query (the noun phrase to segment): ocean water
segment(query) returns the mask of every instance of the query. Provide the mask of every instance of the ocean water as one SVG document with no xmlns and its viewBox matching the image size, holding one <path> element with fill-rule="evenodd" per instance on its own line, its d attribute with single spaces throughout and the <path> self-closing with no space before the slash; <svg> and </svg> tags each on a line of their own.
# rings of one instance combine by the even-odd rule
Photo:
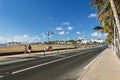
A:
<svg viewBox="0 0 120 80">
<path fill-rule="evenodd" d="M 7 46 L 9 44 L 0 44 L 0 46 Z"/>
</svg>

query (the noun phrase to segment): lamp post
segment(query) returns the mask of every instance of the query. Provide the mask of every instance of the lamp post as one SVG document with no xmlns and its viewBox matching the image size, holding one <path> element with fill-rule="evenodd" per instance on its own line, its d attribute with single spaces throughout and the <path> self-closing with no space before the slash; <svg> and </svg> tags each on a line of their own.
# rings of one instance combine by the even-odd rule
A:
<svg viewBox="0 0 120 80">
<path fill-rule="evenodd" d="M 53 32 L 48 32 L 47 37 L 48 35 L 48 47 L 49 45 L 49 40 L 51 35 L 53 35 Z"/>
</svg>

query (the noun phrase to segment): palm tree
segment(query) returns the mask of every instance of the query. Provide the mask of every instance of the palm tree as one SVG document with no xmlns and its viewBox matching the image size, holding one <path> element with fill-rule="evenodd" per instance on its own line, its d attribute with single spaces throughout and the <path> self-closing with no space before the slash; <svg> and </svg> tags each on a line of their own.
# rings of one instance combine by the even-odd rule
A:
<svg viewBox="0 0 120 80">
<path fill-rule="evenodd" d="M 113 13 L 115 20 L 116 25 L 118 29 L 119 31 L 120 29 L 120 22 L 118 13 L 117 8 L 115 4 L 114 0 L 109 0 L 109 1 L 111 5 L 112 11 L 113 9 Z M 118 0 L 116 1 L 119 2 Z M 120 4 L 119 3 L 119 5 L 120 5 Z M 118 8 L 119 8 L 119 7 L 118 6 Z M 119 34 L 120 34 L 120 33 L 119 32 Z"/>
<path fill-rule="evenodd" d="M 120 1 L 116 0 L 116 4 L 118 2 L 119 3 L 117 7 L 117 5 L 115 5 L 115 1 L 113 0 L 109 0 L 111 5 L 111 7 L 113 11 L 114 18 L 115 20 L 116 26 L 118 30 L 117 33 L 118 31 L 118 39 L 120 44 L 120 22 L 119 15 L 118 15 L 120 11 L 120 7 L 119 4 L 120 6 Z M 119 48 L 120 50 L 120 45 Z M 117 9 L 118 9 L 118 10 L 117 11 Z"/>
<path fill-rule="evenodd" d="M 99 31 L 100 31 L 108 33 L 108 39 L 113 39 L 114 37 L 114 40 L 118 39 L 117 40 L 116 42 L 115 40 L 116 44 L 119 45 L 117 47 L 119 51 L 120 49 L 120 32 L 119 34 L 120 28 L 120 16 L 119 18 L 120 14 L 120 0 L 92 0 L 93 5 L 97 8 L 98 14 L 98 18 L 103 25 L 104 27 L 103 28 L 97 27 L 94 29 L 99 29 Z M 115 31 L 116 33 L 114 36 Z"/>
<path fill-rule="evenodd" d="M 103 33 L 104 32 L 104 28 L 101 26 L 98 26 L 94 27 L 94 30 L 97 30 Z"/>
<path fill-rule="evenodd" d="M 112 33 L 110 33 L 108 29 L 108 28 L 100 26 L 96 26 L 95 28 L 94 26 L 94 30 L 98 30 L 98 31 L 103 33 L 108 33 L 107 38 L 107 40 L 109 44 L 113 44 L 113 39 L 114 41 L 113 37 L 114 38 Z M 110 41 L 110 39 L 111 39 L 111 40 Z M 108 31 L 108 32 L 107 32 L 107 31 Z"/>
</svg>

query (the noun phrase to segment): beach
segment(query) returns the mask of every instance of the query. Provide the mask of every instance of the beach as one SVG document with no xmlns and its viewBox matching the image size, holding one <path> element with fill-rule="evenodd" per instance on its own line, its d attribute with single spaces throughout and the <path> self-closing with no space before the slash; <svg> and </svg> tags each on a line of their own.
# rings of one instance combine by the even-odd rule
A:
<svg viewBox="0 0 120 80">
<path fill-rule="evenodd" d="M 12 52 L 24 52 L 25 48 L 24 45 L 10 45 L 6 46 L 0 46 L 0 54 L 3 53 L 11 53 L 12 55 Z M 31 45 L 32 47 L 32 51 L 37 51 L 44 50 L 45 47 L 46 49 L 48 45 L 46 44 L 33 44 Z M 65 48 L 74 48 L 74 46 L 72 45 L 64 45 L 56 44 L 52 44 L 52 49 L 56 49 Z"/>
</svg>

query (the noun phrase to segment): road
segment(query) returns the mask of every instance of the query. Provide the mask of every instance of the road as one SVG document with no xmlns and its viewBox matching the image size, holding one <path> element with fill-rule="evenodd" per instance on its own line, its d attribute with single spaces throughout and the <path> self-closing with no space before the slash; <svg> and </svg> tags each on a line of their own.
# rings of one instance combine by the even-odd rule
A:
<svg viewBox="0 0 120 80">
<path fill-rule="evenodd" d="M 40 58 L 41 57 L 36 57 L 36 59 L 27 61 L 14 63 L 2 65 L 0 67 L 0 80 L 78 80 L 76 79 L 80 77 L 80 76 L 85 70 L 84 68 L 93 60 L 107 47 L 97 47 L 99 48 L 94 48 L 86 50 L 81 51 L 79 50 L 72 52 L 71 52 L 64 54 L 60 54 L 56 56 L 52 56 Z"/>
</svg>

